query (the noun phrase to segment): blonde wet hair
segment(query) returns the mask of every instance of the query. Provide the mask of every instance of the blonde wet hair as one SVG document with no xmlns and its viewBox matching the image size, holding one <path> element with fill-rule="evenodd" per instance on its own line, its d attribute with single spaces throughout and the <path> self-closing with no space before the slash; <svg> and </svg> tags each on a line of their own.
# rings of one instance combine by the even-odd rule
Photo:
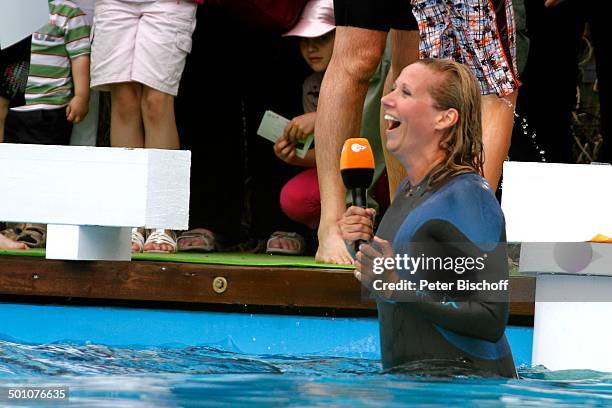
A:
<svg viewBox="0 0 612 408">
<path fill-rule="evenodd" d="M 440 110 L 455 109 L 458 113 L 458 118 L 455 124 L 447 129 L 440 142 L 440 147 L 445 153 L 445 159 L 432 170 L 428 185 L 434 185 L 444 181 L 453 176 L 466 173 L 473 172 L 483 175 L 483 165 L 484 157 L 482 139 L 481 101 L 480 86 L 475 76 L 466 66 L 448 59 L 423 59 L 414 63 L 422 64 L 433 71 L 441 74 L 439 79 L 430 87 L 429 92 L 434 101 L 435 107 Z"/>
</svg>

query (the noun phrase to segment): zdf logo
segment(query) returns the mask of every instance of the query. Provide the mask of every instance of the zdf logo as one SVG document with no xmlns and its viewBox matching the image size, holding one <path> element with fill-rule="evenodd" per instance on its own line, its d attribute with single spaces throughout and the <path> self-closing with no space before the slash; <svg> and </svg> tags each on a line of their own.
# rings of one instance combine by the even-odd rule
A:
<svg viewBox="0 0 612 408">
<path fill-rule="evenodd" d="M 367 149 L 367 146 L 359 144 L 360 143 L 353 143 L 351 146 L 351 150 L 356 153 L 358 153 L 362 151 Z"/>
</svg>

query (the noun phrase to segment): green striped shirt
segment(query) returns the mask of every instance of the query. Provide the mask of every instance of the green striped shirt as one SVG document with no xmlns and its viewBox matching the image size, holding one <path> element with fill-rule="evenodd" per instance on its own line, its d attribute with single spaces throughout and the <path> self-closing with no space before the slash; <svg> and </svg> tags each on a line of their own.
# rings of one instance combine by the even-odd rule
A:
<svg viewBox="0 0 612 408">
<path fill-rule="evenodd" d="M 30 70 L 26 90 L 26 106 L 15 109 L 18 110 L 53 109 L 66 106 L 73 96 L 73 83 L 71 69 L 71 60 L 81 56 L 90 54 L 91 50 L 90 39 L 90 27 L 83 12 L 72 2 L 68 0 L 49 0 L 50 21 L 32 35 Z"/>
</svg>

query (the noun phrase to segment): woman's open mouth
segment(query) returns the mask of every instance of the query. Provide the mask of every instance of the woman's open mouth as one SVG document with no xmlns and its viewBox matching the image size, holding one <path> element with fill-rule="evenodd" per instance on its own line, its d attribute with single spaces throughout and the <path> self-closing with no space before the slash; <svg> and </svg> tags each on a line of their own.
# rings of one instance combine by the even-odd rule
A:
<svg viewBox="0 0 612 408">
<path fill-rule="evenodd" d="M 388 131 L 393 130 L 401 125 L 401 121 L 393 116 L 388 114 L 384 114 L 384 119 L 388 121 L 388 125 L 387 129 Z"/>
</svg>

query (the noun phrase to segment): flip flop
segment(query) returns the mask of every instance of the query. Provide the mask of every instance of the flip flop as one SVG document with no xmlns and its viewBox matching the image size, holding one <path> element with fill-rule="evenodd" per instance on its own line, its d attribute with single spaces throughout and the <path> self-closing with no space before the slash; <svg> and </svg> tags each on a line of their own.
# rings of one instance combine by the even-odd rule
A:
<svg viewBox="0 0 612 408">
<path fill-rule="evenodd" d="M 216 236 L 213 232 L 204 228 L 197 228 L 183 232 L 179 237 L 177 241 L 178 249 L 180 252 L 187 251 L 210 252 L 217 250 Z M 185 240 L 194 240 L 202 242 L 195 245 L 185 245 Z"/>
<path fill-rule="evenodd" d="M 268 240 L 266 247 L 266 253 L 273 254 L 300 255 L 304 254 L 305 246 L 305 241 L 303 237 L 299 234 L 294 232 L 275 231 Z M 271 243 L 281 239 L 290 241 L 295 243 L 296 249 L 288 249 L 271 247 Z"/>
</svg>

